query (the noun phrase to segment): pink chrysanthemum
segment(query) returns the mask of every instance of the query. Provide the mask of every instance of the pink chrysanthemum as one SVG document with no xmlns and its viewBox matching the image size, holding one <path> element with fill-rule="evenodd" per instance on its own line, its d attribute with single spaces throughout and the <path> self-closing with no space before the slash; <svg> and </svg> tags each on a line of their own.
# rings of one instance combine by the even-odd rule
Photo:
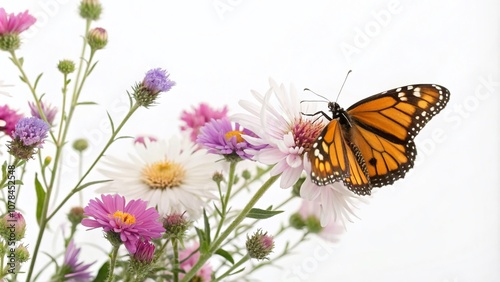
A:
<svg viewBox="0 0 500 282">
<path fill-rule="evenodd" d="M 270 83 L 271 89 L 263 96 L 252 90 L 253 97 L 257 100 L 257 104 L 247 101 L 240 101 L 240 105 L 250 113 L 233 115 L 233 119 L 254 132 L 259 138 L 247 138 L 249 143 L 256 145 L 269 145 L 255 154 L 255 159 L 262 163 L 269 165 L 275 165 L 271 171 L 271 175 L 276 175 L 281 174 L 280 187 L 285 188 L 291 187 L 299 178 L 303 171 L 304 155 L 324 127 L 320 121 L 316 121 L 308 117 L 304 117 L 301 113 L 300 102 L 298 98 L 296 89 L 292 86 L 288 92 L 283 85 L 278 86 L 271 78 Z M 270 102 L 271 97 L 276 97 L 278 101 L 278 110 Z M 303 108 L 303 112 L 314 113 L 313 109 L 307 108 Z"/>
<path fill-rule="evenodd" d="M 136 253 L 137 241 L 142 239 L 148 241 L 154 238 L 159 238 L 165 230 L 162 225 L 158 220 L 160 216 L 155 208 L 147 208 L 147 202 L 142 200 L 131 200 L 127 205 L 124 197 L 116 195 L 101 195 L 101 199 L 90 200 L 88 206 L 84 208 L 84 215 L 93 218 L 86 218 L 82 220 L 82 225 L 91 228 L 89 229 L 102 228 L 106 232 L 112 232 L 119 236 L 120 239 L 130 253 Z"/>
<path fill-rule="evenodd" d="M 233 125 L 227 117 L 216 120 L 213 119 L 200 129 L 200 133 L 197 138 L 196 142 L 208 150 L 208 153 L 224 155 L 226 158 L 231 159 L 235 157 L 239 159 L 251 159 L 255 152 L 265 147 L 266 145 L 255 146 L 249 143 L 244 139 L 248 136 L 255 136 L 254 133 L 247 129 L 242 129 L 240 125 L 236 123 Z"/>
<path fill-rule="evenodd" d="M 183 111 L 180 119 L 185 122 L 185 125 L 181 126 L 181 131 L 187 131 L 190 135 L 192 141 L 195 142 L 199 133 L 200 128 L 204 126 L 208 122 L 212 119 L 220 119 L 227 116 L 228 109 L 226 105 L 220 110 L 212 109 L 208 104 L 204 103 L 200 103 L 199 107 L 192 107 L 193 112 Z"/>
<path fill-rule="evenodd" d="M 36 18 L 29 14 L 27 10 L 24 12 L 16 15 L 13 13 L 7 14 L 4 8 L 0 8 L 0 35 L 11 34 L 18 34 L 26 30 L 30 27 L 36 22 Z"/>
<path fill-rule="evenodd" d="M 13 137 L 13 135 L 15 127 L 18 122 L 23 116 L 19 114 L 14 110 L 11 109 L 6 105 L 2 106 L 0 106 L 0 130 L 11 137 Z"/>
<path fill-rule="evenodd" d="M 180 268 L 186 272 L 188 272 L 198 261 L 200 257 L 200 252 L 196 251 L 199 247 L 199 243 L 195 243 L 190 247 L 180 251 L 179 254 L 179 260 L 181 261 Z M 190 280 L 192 281 L 206 282 L 211 281 L 212 268 L 209 263 L 205 263 L 201 269 L 195 274 L 197 275 Z M 179 273 L 179 277 L 181 280 L 184 276 L 183 273 Z"/>
</svg>

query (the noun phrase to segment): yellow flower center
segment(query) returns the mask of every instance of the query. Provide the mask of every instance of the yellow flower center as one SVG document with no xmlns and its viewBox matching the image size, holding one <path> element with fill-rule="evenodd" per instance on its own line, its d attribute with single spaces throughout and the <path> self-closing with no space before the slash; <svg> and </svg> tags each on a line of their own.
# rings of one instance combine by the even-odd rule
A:
<svg viewBox="0 0 500 282">
<path fill-rule="evenodd" d="M 183 167 L 179 164 L 173 162 L 165 161 L 161 161 L 148 165 L 143 168 L 141 175 L 141 180 L 146 184 L 152 189 L 162 189 L 173 188 L 177 187 L 181 185 L 185 177 L 185 171 Z"/>
<path fill-rule="evenodd" d="M 114 219 L 119 221 L 128 225 L 134 224 L 136 222 L 136 218 L 132 214 L 121 212 L 123 211 L 115 211 L 117 212 L 113 213 L 113 217 Z"/>
<path fill-rule="evenodd" d="M 229 141 L 233 136 L 236 137 L 236 142 L 238 143 L 243 142 L 246 140 L 241 136 L 245 134 L 241 131 L 239 131 L 233 130 L 235 131 L 230 131 L 225 134 L 225 139 Z"/>
</svg>

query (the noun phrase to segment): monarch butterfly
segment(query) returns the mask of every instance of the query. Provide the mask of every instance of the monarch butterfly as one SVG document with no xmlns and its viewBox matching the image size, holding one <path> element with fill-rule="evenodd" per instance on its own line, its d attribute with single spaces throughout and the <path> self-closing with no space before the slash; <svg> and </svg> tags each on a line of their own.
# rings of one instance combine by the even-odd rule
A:
<svg viewBox="0 0 500 282">
<path fill-rule="evenodd" d="M 321 114 L 327 118 L 329 122 L 313 143 L 308 153 L 308 158 L 311 164 L 311 179 L 313 183 L 321 186 L 337 181 L 341 181 L 353 192 L 359 195 L 369 195 L 372 188 L 391 184 L 398 179 L 403 178 L 408 171 L 413 167 L 417 152 L 413 139 L 430 119 L 444 108 L 448 101 L 450 96 L 449 90 L 442 86 L 434 84 L 415 84 L 392 89 L 366 98 L 354 104 L 345 110 L 335 102 L 329 102 L 328 107 L 332 114 L 331 118 L 325 112 L 318 112 L 309 116 Z"/>
</svg>

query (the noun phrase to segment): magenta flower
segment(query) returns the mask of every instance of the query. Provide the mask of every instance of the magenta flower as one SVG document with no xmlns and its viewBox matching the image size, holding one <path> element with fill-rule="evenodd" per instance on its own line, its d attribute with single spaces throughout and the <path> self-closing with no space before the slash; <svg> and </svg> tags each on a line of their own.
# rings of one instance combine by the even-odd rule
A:
<svg viewBox="0 0 500 282">
<path fill-rule="evenodd" d="M 216 120 L 213 119 L 201 128 L 196 142 L 206 148 L 209 153 L 224 155 L 227 159 L 233 156 L 238 157 L 238 159 L 251 159 L 256 151 L 257 151 L 267 146 L 265 145 L 255 146 L 249 143 L 245 140 L 246 136 L 257 137 L 254 133 L 246 129 L 241 129 L 240 125 L 237 123 L 233 126 L 227 117 Z"/>
<path fill-rule="evenodd" d="M 85 264 L 78 260 L 81 249 L 76 247 L 71 239 L 68 245 L 64 258 L 64 262 L 58 273 L 56 275 L 64 278 L 56 281 L 65 281 L 82 282 L 91 281 L 92 279 L 91 271 L 88 269 L 95 263 Z"/>
<path fill-rule="evenodd" d="M 49 104 L 46 104 L 40 101 L 41 108 L 47 120 L 50 125 L 53 125 L 53 122 L 57 113 L 57 108 Z M 28 102 L 31 111 L 31 115 L 40 119 L 42 119 L 42 118 L 38 110 L 37 106 L 35 102 Z"/>
<path fill-rule="evenodd" d="M 208 122 L 213 119 L 220 119 L 227 116 L 228 111 L 227 106 L 224 106 L 223 109 L 219 110 L 214 109 L 205 103 L 201 103 L 197 108 L 192 107 L 193 111 L 191 112 L 183 111 L 181 115 L 181 120 L 185 122 L 186 124 L 180 127 L 182 131 L 187 131 L 190 135 L 192 141 L 195 142 L 199 133 L 200 128 L 204 126 Z"/>
<path fill-rule="evenodd" d="M 158 220 L 160 216 L 155 208 L 147 208 L 147 202 L 142 200 L 131 200 L 127 205 L 124 196 L 114 195 L 101 195 L 101 199 L 90 200 L 88 206 L 84 208 L 84 215 L 93 218 L 86 218 L 82 220 L 82 224 L 90 229 L 101 228 L 106 232 L 119 237 L 122 242 L 130 253 L 134 254 L 137 249 L 137 240 L 143 240 L 148 241 L 154 238 L 159 238 L 165 230 L 162 225 Z"/>
<path fill-rule="evenodd" d="M 2 106 L 0 106 L 0 131 L 4 132 L 8 136 L 12 137 L 14 132 L 15 127 L 18 122 L 23 116 L 19 114 L 14 110 L 11 109 L 6 105 Z"/>
<path fill-rule="evenodd" d="M 199 248 L 199 243 L 195 243 L 190 247 L 180 251 L 179 254 L 179 260 L 181 261 L 180 268 L 187 272 L 197 263 L 200 257 L 199 251 L 195 251 Z M 202 267 L 191 280 L 192 281 L 206 282 L 211 281 L 212 268 L 209 263 L 205 263 Z M 181 280 L 184 276 L 183 273 L 179 273 L 179 277 Z"/>
<path fill-rule="evenodd" d="M 27 10 L 23 13 L 20 13 L 16 15 L 12 13 L 11 14 L 7 14 L 4 8 L 0 8 L 0 36 L 8 34 L 19 34 L 26 30 L 30 27 L 36 22 L 36 18 L 30 15 Z"/>
<path fill-rule="evenodd" d="M 3 216 L 0 220 L 0 235 L 5 238 L 6 241 L 15 239 L 17 241 L 21 240 L 24 237 L 26 229 L 26 222 L 23 216 L 20 212 L 9 212 Z"/>
<path fill-rule="evenodd" d="M 147 241 L 143 241 L 139 240 L 140 241 L 137 241 L 136 253 L 132 256 L 135 261 L 142 263 L 148 264 L 152 262 L 154 255 L 155 247 L 156 246 Z"/>
<path fill-rule="evenodd" d="M 138 144 L 139 143 L 145 145 L 143 146 L 147 146 L 146 143 L 146 142 L 150 143 L 151 142 L 155 142 L 159 140 L 155 137 L 151 136 L 139 136 L 134 139 L 134 144 Z"/>
</svg>

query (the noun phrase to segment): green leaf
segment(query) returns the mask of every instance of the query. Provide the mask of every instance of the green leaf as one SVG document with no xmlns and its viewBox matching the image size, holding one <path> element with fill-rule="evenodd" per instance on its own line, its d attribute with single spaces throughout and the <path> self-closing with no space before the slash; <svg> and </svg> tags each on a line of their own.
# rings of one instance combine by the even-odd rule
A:
<svg viewBox="0 0 500 282">
<path fill-rule="evenodd" d="M 114 123 L 108 111 L 106 111 L 108 118 L 109 119 L 112 131 L 112 135 L 113 133 L 114 135 L 115 131 Z"/>
<path fill-rule="evenodd" d="M 221 248 L 219 249 L 214 253 L 221 256 L 231 263 L 232 264 L 234 264 L 234 260 L 230 253 L 226 251 Z"/>
<path fill-rule="evenodd" d="M 244 267 L 236 271 L 231 273 L 230 275 L 234 275 L 242 272 L 246 269 Z"/>
<path fill-rule="evenodd" d="M 284 211 L 279 211 L 265 210 L 256 208 L 252 208 L 246 216 L 246 217 L 250 218 L 259 219 L 266 219 L 278 214 L 282 213 Z"/>
<path fill-rule="evenodd" d="M 37 77 L 34 83 L 34 84 L 33 88 L 36 89 L 39 81 L 41 78 L 43 74 L 44 73 L 40 73 Z"/>
<path fill-rule="evenodd" d="M 94 63 L 89 70 L 86 75 L 89 76 L 96 66 L 98 62 L 98 61 Z"/>
<path fill-rule="evenodd" d="M 45 199 L 46 193 L 46 192 L 42 186 L 38 179 L 37 174 L 35 174 L 35 188 L 37 197 L 36 214 L 36 219 L 38 224 L 40 225 L 41 218 L 42 214 L 42 211 Z"/>
<path fill-rule="evenodd" d="M 18 60 L 21 66 L 24 64 L 24 58 L 22 57 L 21 56 Z"/>
<path fill-rule="evenodd" d="M 200 253 L 203 254 L 207 253 L 209 250 L 209 245 L 207 241 L 205 232 L 199 228 L 197 227 L 195 227 L 199 240 L 200 246 Z"/>
<path fill-rule="evenodd" d="M 206 211 L 204 208 L 203 210 L 204 224 L 205 234 L 207 241 L 208 244 L 212 243 L 211 242 L 210 228 L 210 224 L 207 216 Z"/>
<path fill-rule="evenodd" d="M 95 185 L 96 184 L 109 182 L 114 180 L 101 180 L 89 182 L 79 186 L 76 188 L 75 189 L 77 192 L 82 190 L 89 186 Z"/>
<path fill-rule="evenodd" d="M 84 102 L 78 102 L 77 105 L 98 105 L 96 102 L 88 101 Z"/>
<path fill-rule="evenodd" d="M 96 277 L 94 278 L 93 282 L 102 282 L 106 281 L 108 275 L 109 269 L 109 261 L 103 264 L 99 270 Z"/>
</svg>

